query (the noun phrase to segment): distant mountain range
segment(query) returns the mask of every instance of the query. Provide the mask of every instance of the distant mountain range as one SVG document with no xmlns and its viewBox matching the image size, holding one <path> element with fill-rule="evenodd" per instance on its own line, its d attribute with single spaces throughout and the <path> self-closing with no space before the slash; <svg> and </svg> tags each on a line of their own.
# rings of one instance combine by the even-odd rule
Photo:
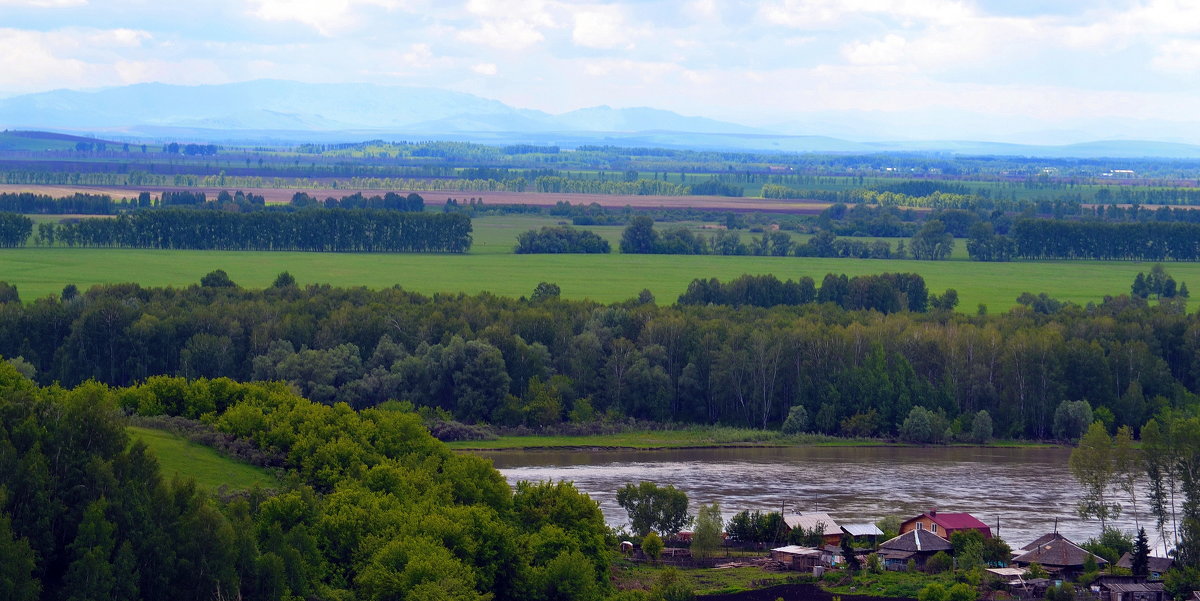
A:
<svg viewBox="0 0 1200 601">
<path fill-rule="evenodd" d="M 1063 157 L 1144 157 L 1200 158 L 1200 145 L 1136 140 L 1137 131 L 1187 133 L 1176 124 L 1130 123 L 1116 136 L 1131 139 L 1054 145 L 1046 142 L 1094 140 L 1070 123 L 1057 130 L 1039 129 L 1008 134 L 1001 123 L 987 138 L 1001 142 L 902 139 L 917 127 L 932 134 L 953 136 L 963 123 L 981 121 L 977 114 L 945 114 L 938 117 L 855 112 L 811 113 L 791 122 L 759 128 L 651 108 L 592 107 L 554 115 L 464 93 L 431 88 L 361 84 L 315 84 L 273 80 L 259 80 L 232 84 L 188 86 L 148 83 L 90 91 L 61 90 L 0 99 L 0 129 L 39 129 L 123 139 L 188 140 L 215 142 L 349 142 L 375 138 L 402 139 L 442 139 L 498 143 L 556 144 L 567 148 L 583 144 L 607 144 L 752 151 L 813 152 L 889 152 L 904 151 Z"/>
</svg>

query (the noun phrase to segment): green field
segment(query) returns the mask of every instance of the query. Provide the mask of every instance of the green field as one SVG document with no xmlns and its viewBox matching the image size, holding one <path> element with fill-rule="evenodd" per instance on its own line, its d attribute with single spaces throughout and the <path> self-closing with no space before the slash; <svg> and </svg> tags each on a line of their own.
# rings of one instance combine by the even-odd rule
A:
<svg viewBox="0 0 1200 601">
<path fill-rule="evenodd" d="M 212 448 L 191 442 L 174 434 L 156 429 L 128 426 L 127 431 L 132 439 L 142 439 L 159 460 L 160 471 L 165 478 L 180 477 L 193 478 L 199 487 L 214 490 L 224 486 L 232 489 L 249 489 L 257 485 L 267 488 L 278 487 L 278 481 L 266 470 L 223 456 Z"/>
<path fill-rule="evenodd" d="M 983 263 L 957 260 L 937 262 L 814 258 L 639 255 L 526 255 L 496 254 L 430 255 L 138 250 L 115 249 L 22 248 L 0 250 L 0 280 L 16 285 L 25 301 L 60 292 L 65 285 L 73 283 L 83 289 L 95 284 L 137 282 L 144 286 L 186 286 L 197 283 L 203 275 L 215 269 L 225 269 L 237 284 L 255 289 L 268 286 L 279 272 L 287 270 L 302 284 L 314 283 L 381 288 L 396 285 L 423 293 L 488 291 L 503 296 L 526 296 L 542 281 L 558 283 L 565 297 L 610 302 L 633 298 L 645 287 L 662 303 L 673 303 L 695 277 L 716 277 L 726 281 L 740 275 L 772 273 L 783 279 L 810 276 L 819 282 L 826 273 L 873 274 L 884 272 L 917 272 L 925 277 L 930 290 L 938 292 L 954 287 L 959 293 L 961 311 L 972 312 L 980 302 L 995 311 L 1011 308 L 1020 292 L 1046 292 L 1058 299 L 1084 303 L 1127 292 L 1137 272 L 1151 269 L 1148 263 L 1080 261 Z M 1168 264 L 1171 275 L 1194 289 L 1200 285 L 1200 263 Z"/>
</svg>

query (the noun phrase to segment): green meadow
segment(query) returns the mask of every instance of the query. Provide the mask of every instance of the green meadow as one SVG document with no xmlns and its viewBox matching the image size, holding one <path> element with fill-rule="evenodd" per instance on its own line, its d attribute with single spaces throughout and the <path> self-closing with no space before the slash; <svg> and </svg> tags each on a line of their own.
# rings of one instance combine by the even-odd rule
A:
<svg viewBox="0 0 1200 601">
<path fill-rule="evenodd" d="M 981 263 L 965 260 L 964 241 L 958 240 L 954 259 L 941 262 L 783 257 L 647 255 L 512 255 L 517 235 L 526 230 L 559 222 L 555 218 L 518 216 L 477 218 L 472 252 L 461 255 L 376 254 L 279 252 L 183 251 L 124 249 L 18 248 L 0 250 L 0 280 L 16 285 L 25 301 L 60 292 L 65 285 L 74 283 L 82 289 L 96 284 L 136 282 L 144 286 L 187 286 L 197 283 L 204 274 L 223 268 L 237 284 L 251 288 L 267 287 L 279 272 L 288 271 L 302 284 L 314 283 L 381 288 L 397 285 L 426 294 L 488 291 L 502 296 L 527 296 L 540 281 L 558 283 L 564 297 L 609 302 L 630 299 L 648 288 L 662 304 L 674 302 L 692 280 L 700 277 L 727 280 L 743 274 L 773 274 L 782 279 L 810 276 L 819 282 L 827 272 L 857 275 L 887 272 L 916 272 L 925 277 L 930 290 L 939 293 L 950 287 L 959 291 L 959 311 L 974 312 L 981 302 L 992 311 L 1009 309 L 1022 292 L 1046 292 L 1056 298 L 1082 304 L 1101 301 L 1104 296 L 1127 293 L 1137 272 L 1151 269 L 1148 263 L 1080 261 Z M 1200 287 L 1200 263 L 1171 263 L 1166 268 L 1176 279 Z M 622 227 L 589 227 L 617 245 Z"/>
<path fill-rule="evenodd" d="M 130 426 L 126 428 L 131 440 L 143 440 L 159 461 L 161 473 L 167 478 L 178 476 L 184 478 L 193 478 L 199 487 L 214 490 L 222 486 L 238 490 L 250 489 L 257 485 L 266 488 L 276 487 L 279 483 L 267 470 L 223 456 L 213 449 L 190 441 L 171 433 L 154 429 Z"/>
</svg>

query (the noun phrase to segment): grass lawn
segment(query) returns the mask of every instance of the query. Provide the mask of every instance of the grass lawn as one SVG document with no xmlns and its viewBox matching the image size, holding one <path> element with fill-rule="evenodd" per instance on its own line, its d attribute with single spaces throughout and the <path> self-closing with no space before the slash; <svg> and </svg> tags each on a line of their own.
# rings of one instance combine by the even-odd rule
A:
<svg viewBox="0 0 1200 601">
<path fill-rule="evenodd" d="M 171 433 L 154 429 L 130 426 L 126 429 L 132 439 L 142 439 L 158 459 L 162 475 L 166 478 L 177 476 L 193 478 L 199 487 L 214 490 L 223 485 L 231 489 L 250 489 L 257 484 L 265 488 L 277 487 L 279 483 L 268 471 L 221 455 L 212 448 L 191 442 Z"/>
</svg>

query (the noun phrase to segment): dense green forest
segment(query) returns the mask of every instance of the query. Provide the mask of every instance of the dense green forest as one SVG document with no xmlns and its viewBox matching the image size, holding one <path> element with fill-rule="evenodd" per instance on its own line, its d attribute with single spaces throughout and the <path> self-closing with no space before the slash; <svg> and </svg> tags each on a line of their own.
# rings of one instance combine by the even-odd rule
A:
<svg viewBox="0 0 1200 601">
<path fill-rule="evenodd" d="M 440 409 L 462 421 L 537 426 L 628 417 L 661 421 L 779 427 L 793 405 L 806 408 L 809 430 L 837 434 L 894 436 L 915 405 L 944 417 L 951 431 L 965 431 L 980 409 L 990 413 L 997 436 L 1036 439 L 1062 437 L 1054 421 L 1065 401 L 1082 401 L 1109 425 L 1139 425 L 1163 408 L 1195 406 L 1200 385 L 1200 321 L 1173 299 L 1155 303 L 1123 295 L 1086 307 L 1060 303 L 1046 296 L 1025 295 L 1017 309 L 998 315 L 964 315 L 942 310 L 925 313 L 845 310 L 832 302 L 794 306 L 658 305 L 650 295 L 609 306 L 540 294 L 530 301 L 483 295 L 419 295 L 396 288 L 376 291 L 297 285 L 287 276 L 266 290 L 245 290 L 216 275 L 188 289 L 150 289 L 131 284 L 99 287 L 21 303 L 10 286 L 0 307 L 0 356 L 22 358 L 41 382 L 72 386 L 90 379 L 123 386 L 157 375 L 288 381 L 312 400 L 367 409 L 393 398 Z M 953 306 L 949 293 L 937 302 Z"/>
<path fill-rule="evenodd" d="M 471 219 L 463 214 L 441 214 L 359 209 L 338 210 L 308 209 L 295 212 L 253 212 L 199 211 L 187 209 L 162 209 L 123 214 L 113 218 L 92 218 L 58 224 L 44 223 L 38 226 L 37 242 L 47 245 L 59 243 L 69 246 L 174 249 L 199 249 L 283 251 L 290 250 L 346 252 L 466 252 L 471 244 Z"/>
<path fill-rule="evenodd" d="M 430 436 L 418 416 L 389 404 L 363 412 L 309 402 L 279 384 L 240 384 L 227 380 L 153 379 L 135 388 L 115 389 L 91 382 L 73 389 L 39 388 L 0 360 L 0 594 L 9 601 L 61 600 L 300 599 L 455 601 L 566 599 L 597 601 L 611 592 L 607 571 L 613 542 L 596 503 L 567 483 L 520 484 L 513 490 L 483 458 L 455 454 Z M 200 416 L 213 428 L 285 457 L 286 488 L 216 498 L 200 493 L 190 481 L 165 481 L 143 443 L 129 444 L 121 409 L 157 414 Z"/>
</svg>

